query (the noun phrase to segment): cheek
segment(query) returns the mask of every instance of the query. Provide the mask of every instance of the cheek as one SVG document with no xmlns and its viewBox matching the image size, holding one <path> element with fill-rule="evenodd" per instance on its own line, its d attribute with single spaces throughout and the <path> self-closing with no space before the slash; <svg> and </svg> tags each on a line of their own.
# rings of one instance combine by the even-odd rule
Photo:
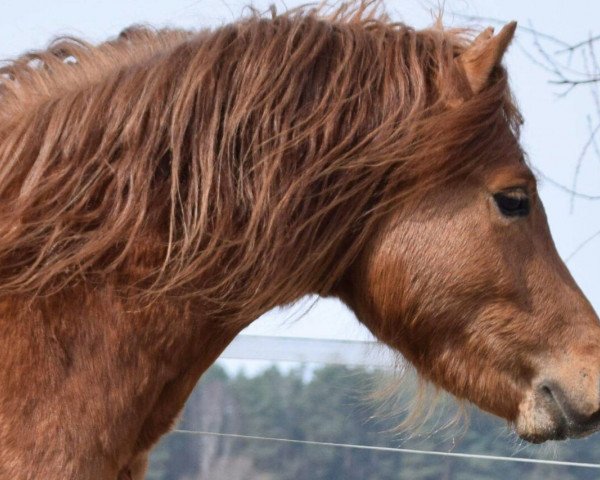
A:
<svg viewBox="0 0 600 480">
<path fill-rule="evenodd" d="M 378 284 L 379 290 L 374 293 L 384 309 L 394 309 L 394 301 L 399 299 L 413 303 L 417 302 L 423 308 L 433 309 L 439 313 L 450 305 L 483 290 L 493 284 L 495 272 L 500 260 L 490 248 L 491 236 L 490 228 L 478 221 L 477 211 L 443 219 L 433 219 L 428 221 L 399 223 L 394 230 L 383 239 L 374 255 L 369 274 L 372 282 Z"/>
<path fill-rule="evenodd" d="M 365 287 L 364 297 L 373 318 L 370 327 L 378 337 L 407 354 L 406 349 L 417 350 L 410 357 L 425 355 L 429 348 L 443 348 L 439 343 L 440 336 L 453 344 L 470 341 L 472 323 L 486 304 L 514 295 L 511 289 L 516 284 L 514 276 L 505 269 L 504 252 L 495 246 L 495 227 L 485 220 L 490 217 L 485 211 L 485 206 L 480 204 L 469 210 L 464 209 L 458 213 L 441 218 L 436 217 L 420 221 L 416 220 L 398 221 L 380 238 L 363 264 L 361 274 Z M 436 345 L 429 346 L 430 338 L 438 338 Z"/>
<path fill-rule="evenodd" d="M 361 262 L 355 278 L 355 295 L 359 300 L 353 305 L 358 316 L 380 340 L 401 352 L 423 376 L 460 397 L 468 399 L 489 410 L 508 418 L 513 418 L 518 398 L 513 372 L 524 378 L 528 376 L 520 370 L 522 362 L 513 353 L 518 343 L 513 340 L 520 335 L 514 328 L 523 318 L 521 304 L 515 300 L 526 287 L 525 270 L 522 259 L 515 254 L 490 219 L 485 203 L 472 202 L 474 206 L 450 214 L 419 218 L 416 214 L 407 220 L 397 221 L 379 236 Z M 496 398 L 486 396 L 490 385 L 500 386 L 505 394 Z M 512 399 L 510 405 L 502 403 L 508 398 Z"/>
</svg>

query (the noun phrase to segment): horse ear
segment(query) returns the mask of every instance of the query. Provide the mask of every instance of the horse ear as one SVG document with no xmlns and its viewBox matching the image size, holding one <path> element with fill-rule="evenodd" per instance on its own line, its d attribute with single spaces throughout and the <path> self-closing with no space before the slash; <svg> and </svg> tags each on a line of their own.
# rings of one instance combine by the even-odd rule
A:
<svg viewBox="0 0 600 480">
<path fill-rule="evenodd" d="M 514 35 L 516 29 L 517 23 L 513 21 L 504 26 L 498 35 L 494 36 L 492 26 L 485 29 L 460 56 L 456 58 L 456 62 L 460 64 L 464 70 L 465 74 L 473 92 L 478 93 L 484 88 L 494 67 L 499 64 L 504 54 Z"/>
</svg>

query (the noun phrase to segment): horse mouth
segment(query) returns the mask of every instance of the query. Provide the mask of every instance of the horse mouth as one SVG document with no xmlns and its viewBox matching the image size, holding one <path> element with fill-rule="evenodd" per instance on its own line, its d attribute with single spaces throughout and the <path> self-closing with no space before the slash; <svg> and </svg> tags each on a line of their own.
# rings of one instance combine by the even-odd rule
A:
<svg viewBox="0 0 600 480">
<path fill-rule="evenodd" d="M 592 426 L 587 426 L 583 428 L 576 425 L 571 425 L 564 421 L 562 421 L 558 424 L 547 428 L 528 431 L 520 431 L 517 428 L 517 433 L 520 438 L 532 444 L 541 444 L 547 441 L 559 441 L 569 439 L 583 438 L 600 430 L 600 424 L 597 423 Z"/>
<path fill-rule="evenodd" d="M 547 441 L 557 441 L 564 440 L 571 438 L 568 434 L 567 429 L 562 426 L 558 426 L 552 428 L 529 431 L 520 431 L 517 428 L 517 434 L 521 439 L 533 444 L 541 444 Z"/>
</svg>

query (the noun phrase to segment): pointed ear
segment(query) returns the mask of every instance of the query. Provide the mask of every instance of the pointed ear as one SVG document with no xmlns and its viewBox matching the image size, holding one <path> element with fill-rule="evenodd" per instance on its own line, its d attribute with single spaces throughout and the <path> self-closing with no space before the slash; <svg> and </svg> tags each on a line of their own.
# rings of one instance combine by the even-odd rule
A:
<svg viewBox="0 0 600 480">
<path fill-rule="evenodd" d="M 493 28 L 490 27 L 484 30 L 473 42 L 455 61 L 461 65 L 473 92 L 477 93 L 481 91 L 487 83 L 493 68 L 500 63 L 504 54 L 514 35 L 517 24 L 513 21 L 504 26 L 497 36 L 493 36 Z"/>
</svg>

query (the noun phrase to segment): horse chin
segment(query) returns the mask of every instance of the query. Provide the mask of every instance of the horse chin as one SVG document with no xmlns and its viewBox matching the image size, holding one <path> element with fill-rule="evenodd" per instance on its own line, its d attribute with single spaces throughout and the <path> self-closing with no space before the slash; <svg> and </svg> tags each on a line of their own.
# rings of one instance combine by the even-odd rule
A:
<svg viewBox="0 0 600 480">
<path fill-rule="evenodd" d="M 548 405 L 541 405 L 531 397 L 524 400 L 520 407 L 520 411 L 516 421 L 516 432 L 521 439 L 531 443 L 538 444 L 553 440 L 563 440 L 569 437 L 567 424 L 563 416 Z"/>
</svg>

